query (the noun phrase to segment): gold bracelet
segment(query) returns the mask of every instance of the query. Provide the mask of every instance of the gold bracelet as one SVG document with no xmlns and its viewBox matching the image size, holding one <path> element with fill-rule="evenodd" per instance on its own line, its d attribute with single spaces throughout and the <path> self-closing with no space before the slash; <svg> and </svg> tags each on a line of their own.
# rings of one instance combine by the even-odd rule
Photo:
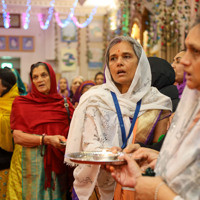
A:
<svg viewBox="0 0 200 200">
<path fill-rule="evenodd" d="M 157 186 L 155 190 L 154 200 L 158 200 L 158 193 L 161 186 L 165 184 L 163 181 L 161 182 L 157 185 Z"/>
<path fill-rule="evenodd" d="M 40 145 L 42 145 L 42 136 L 40 136 Z"/>
</svg>

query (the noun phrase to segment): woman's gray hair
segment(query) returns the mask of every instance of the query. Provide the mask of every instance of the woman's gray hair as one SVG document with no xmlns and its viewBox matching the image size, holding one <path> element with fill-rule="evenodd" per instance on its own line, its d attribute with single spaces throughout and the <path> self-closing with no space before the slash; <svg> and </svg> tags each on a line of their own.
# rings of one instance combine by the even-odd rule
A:
<svg viewBox="0 0 200 200">
<path fill-rule="evenodd" d="M 110 49 L 115 45 L 118 43 L 123 42 L 121 41 L 126 41 L 130 43 L 133 49 L 133 50 L 138 58 L 138 60 L 140 59 L 142 51 L 142 47 L 136 40 L 131 37 L 127 36 L 117 36 L 119 37 L 114 37 L 116 38 L 112 39 L 107 48 L 105 56 L 106 62 L 106 64 L 109 68 L 109 57 Z"/>
<path fill-rule="evenodd" d="M 83 76 L 79 75 L 77 75 L 73 77 L 71 81 L 71 83 L 77 78 L 79 78 L 83 81 L 85 81 Z"/>
</svg>

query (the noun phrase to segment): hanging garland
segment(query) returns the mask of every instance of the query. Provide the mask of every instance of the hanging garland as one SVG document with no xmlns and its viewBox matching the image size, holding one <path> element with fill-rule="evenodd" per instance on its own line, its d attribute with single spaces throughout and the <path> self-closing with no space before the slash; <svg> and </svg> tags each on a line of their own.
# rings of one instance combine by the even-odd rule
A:
<svg viewBox="0 0 200 200">
<path fill-rule="evenodd" d="M 75 25 L 80 28 L 84 28 L 84 27 L 88 26 L 89 22 L 90 24 L 97 10 L 97 6 L 94 8 L 93 9 L 90 15 L 86 20 L 84 23 L 80 24 L 77 19 L 74 15 L 74 11 L 76 6 L 77 6 L 78 0 L 75 0 L 75 1 L 72 8 L 71 7 L 71 11 L 68 16 L 64 23 L 62 23 L 59 17 L 59 13 L 55 13 L 56 20 L 58 24 L 61 28 L 66 27 L 69 23 L 71 19 Z M 45 30 L 48 29 L 51 20 L 53 15 L 54 10 L 54 6 L 55 0 L 52 0 L 50 3 L 50 7 L 48 11 L 48 16 L 46 21 L 44 25 L 43 18 L 43 14 L 39 13 L 38 14 L 38 20 L 40 24 L 41 29 Z M 30 19 L 30 15 L 29 13 L 31 9 L 31 0 L 27 0 L 27 8 L 26 13 L 23 13 L 23 25 L 24 29 L 28 29 L 29 27 Z M 7 28 L 11 27 L 10 26 L 10 16 L 8 12 L 6 12 L 7 6 L 5 3 L 5 0 L 2 0 L 2 7 L 4 27 Z"/>
<path fill-rule="evenodd" d="M 199 10 L 199 0 L 195 0 L 195 8 L 194 9 L 197 14 Z"/>
<path fill-rule="evenodd" d="M 154 1 L 153 12 L 154 13 L 151 17 L 150 24 L 150 29 L 148 41 L 148 46 L 152 48 L 154 45 L 158 44 L 158 42 L 161 38 L 161 46 L 163 51 L 166 51 L 168 46 L 175 46 L 177 43 L 180 49 L 181 43 L 180 39 L 181 37 L 180 31 L 181 29 L 181 25 L 184 20 L 185 30 L 185 34 L 187 33 L 189 25 L 190 19 L 190 8 L 189 3 L 185 0 L 175 0 L 171 2 L 170 6 L 166 6 L 166 2 L 162 0 L 156 0 L 158 1 Z"/>
<path fill-rule="evenodd" d="M 95 14 L 97 10 L 97 6 L 94 8 L 93 9 L 90 15 L 86 20 L 86 21 L 81 24 L 80 24 L 75 16 L 72 17 L 72 20 L 77 27 L 82 28 L 87 27 L 91 22 L 93 18 L 93 17 Z"/>
<path fill-rule="evenodd" d="M 45 30 L 48 29 L 49 25 L 53 15 L 54 7 L 55 0 L 52 0 L 50 3 L 51 7 L 49 8 L 48 13 L 49 14 L 45 23 L 44 25 L 43 19 L 43 15 L 40 13 L 38 14 L 38 18 L 40 25 L 41 29 Z"/>
<path fill-rule="evenodd" d="M 86 53 L 87 63 L 89 64 L 92 54 L 89 48 L 89 28 L 87 25 L 86 30 Z"/>
<path fill-rule="evenodd" d="M 78 53 L 77 58 L 78 66 L 80 66 L 80 57 L 81 51 L 80 53 L 81 42 L 81 38 L 80 29 L 78 29 L 77 32 L 77 38 L 78 36 L 77 40 L 78 38 L 77 51 L 77 55 Z"/>
<path fill-rule="evenodd" d="M 56 20 L 59 26 L 62 28 L 66 27 L 70 22 L 72 17 L 74 16 L 74 12 L 76 5 L 77 7 L 78 0 L 75 0 L 75 1 L 72 8 L 71 9 L 71 10 L 67 18 L 64 22 L 65 23 L 62 23 L 59 17 L 59 13 L 55 13 Z"/>
<path fill-rule="evenodd" d="M 26 31 L 29 27 L 30 20 L 30 16 L 29 12 L 31 9 L 31 0 L 27 0 L 27 8 L 26 13 L 23 13 L 22 16 L 23 23 L 23 27 Z"/>
<path fill-rule="evenodd" d="M 135 9 L 138 13 L 142 14 L 142 2 L 143 4 L 142 0 L 136 0 L 134 3 Z"/>
<path fill-rule="evenodd" d="M 109 31 L 108 26 L 108 19 L 107 21 L 108 17 L 108 14 L 105 14 L 103 18 L 103 54 L 104 56 L 107 48 L 107 44 L 108 38 L 107 39 L 108 35 L 108 29 Z M 104 62 L 103 58 L 102 60 L 102 64 Z"/>
<path fill-rule="evenodd" d="M 122 10 L 122 33 L 124 36 L 128 35 L 129 31 L 129 12 L 130 8 L 129 5 L 129 1 L 127 0 L 125 0 Z"/>
<path fill-rule="evenodd" d="M 91 22 L 93 18 L 93 15 L 96 13 L 97 7 L 93 8 L 93 9 L 90 15 L 86 20 L 84 23 L 80 24 L 77 19 L 74 15 L 75 4 L 74 6 L 71 10 L 70 14 L 69 14 L 67 19 L 66 19 L 64 23 L 62 23 L 59 17 L 59 14 L 57 13 L 55 13 L 56 20 L 58 24 L 61 28 L 65 27 L 70 23 L 71 19 L 77 27 L 82 28 L 83 28 L 89 25 Z M 76 1 L 75 3 L 77 4 Z"/>
<path fill-rule="evenodd" d="M 116 23 L 117 29 L 115 31 L 115 35 L 120 35 L 121 33 L 121 23 L 122 15 L 122 11 L 120 8 L 117 12 L 117 19 Z"/>
<path fill-rule="evenodd" d="M 5 0 L 2 0 L 2 5 L 3 9 L 2 7 L 3 16 L 3 20 L 4 26 L 6 29 L 10 27 L 10 16 L 8 12 L 6 12 L 7 6 L 5 3 Z"/>
</svg>

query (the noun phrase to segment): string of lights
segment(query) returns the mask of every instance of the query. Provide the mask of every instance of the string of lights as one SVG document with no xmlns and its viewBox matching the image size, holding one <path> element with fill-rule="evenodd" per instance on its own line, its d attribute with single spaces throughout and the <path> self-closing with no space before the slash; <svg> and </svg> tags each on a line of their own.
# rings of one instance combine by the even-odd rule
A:
<svg viewBox="0 0 200 200">
<path fill-rule="evenodd" d="M 50 3 L 51 7 L 49 8 L 48 13 L 49 14 L 45 23 L 44 25 L 43 19 L 43 15 L 40 13 L 38 13 L 38 18 L 40 25 L 41 29 L 45 30 L 48 29 L 49 25 L 53 15 L 54 10 L 54 6 L 55 0 L 52 0 Z"/>
<path fill-rule="evenodd" d="M 71 19 L 74 15 L 74 11 L 76 6 L 77 6 L 78 0 L 75 0 L 75 1 L 72 8 L 71 9 L 71 10 L 67 18 L 67 19 L 64 20 L 64 22 L 61 21 L 59 17 L 59 13 L 55 13 L 55 17 L 58 24 L 61 28 L 64 28 L 65 27 L 70 23 Z"/>
<path fill-rule="evenodd" d="M 2 5 L 3 19 L 4 27 L 8 29 L 10 26 L 10 16 L 8 12 L 6 12 L 7 6 L 5 2 L 5 0 L 2 0 Z"/>
<path fill-rule="evenodd" d="M 86 21 L 81 24 L 82 23 L 79 23 L 77 19 L 74 15 L 74 11 L 78 3 L 78 0 L 75 0 L 75 1 L 72 8 L 69 10 L 71 10 L 67 18 L 63 22 L 60 20 L 59 13 L 55 13 L 55 17 L 58 24 L 61 28 L 62 28 L 66 27 L 72 20 L 77 27 L 82 28 L 83 28 L 89 25 L 91 22 L 97 10 L 97 5 L 96 7 L 92 9 L 92 11 Z M 38 13 L 38 20 L 40 24 L 41 29 L 45 30 L 48 29 L 51 20 L 54 12 L 54 8 L 55 0 L 52 0 L 50 3 L 50 7 L 48 11 L 48 15 L 45 23 L 42 21 L 44 21 L 43 16 L 45 16 L 41 13 Z M 23 13 L 22 16 L 23 23 L 23 27 L 26 31 L 29 27 L 30 19 L 30 13 L 29 13 L 31 9 L 31 0 L 27 0 L 27 8 L 26 13 Z M 5 0 L 2 0 L 2 4 L 3 8 L 2 10 L 3 14 L 3 19 L 5 29 L 10 27 L 10 16 L 8 12 L 6 12 L 7 6 L 5 2 Z"/>
<path fill-rule="evenodd" d="M 27 0 L 27 8 L 26 13 L 23 13 L 22 18 L 23 22 L 23 26 L 26 31 L 29 27 L 30 20 L 30 16 L 29 12 L 31 9 L 31 0 Z"/>
<path fill-rule="evenodd" d="M 72 20 L 77 27 L 82 28 L 83 28 L 89 25 L 91 22 L 95 13 L 96 13 L 97 7 L 93 8 L 93 9 L 90 15 L 86 20 L 86 21 L 81 24 L 80 24 L 75 16 L 72 17 Z"/>
</svg>

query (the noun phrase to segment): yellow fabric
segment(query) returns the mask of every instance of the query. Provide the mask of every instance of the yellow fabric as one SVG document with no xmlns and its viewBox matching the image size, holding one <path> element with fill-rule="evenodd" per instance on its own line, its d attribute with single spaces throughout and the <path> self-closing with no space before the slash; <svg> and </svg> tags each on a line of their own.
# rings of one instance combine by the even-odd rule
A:
<svg viewBox="0 0 200 200">
<path fill-rule="evenodd" d="M 0 173 L 0 198 L 1 200 L 5 200 L 6 199 L 6 195 L 7 185 L 8 177 L 9 169 L 4 169 L 6 170 L 1 170 Z"/>
<path fill-rule="evenodd" d="M 158 117 L 161 110 L 149 110 L 147 111 L 142 115 L 138 118 L 138 123 L 137 132 L 136 136 L 135 143 L 140 142 L 145 143 L 146 140 L 149 135 L 150 132 Z"/>
<path fill-rule="evenodd" d="M 7 188 L 6 200 L 22 200 L 22 172 L 21 174 L 22 169 L 21 162 L 22 146 L 16 144 L 15 146 L 15 150 L 12 157 L 12 160 L 9 173 L 9 178 Z M 17 187 L 17 191 L 15 190 Z"/>
<path fill-rule="evenodd" d="M 12 136 L 10 126 L 10 116 L 13 100 L 14 102 L 15 97 L 19 95 L 17 84 L 15 84 L 8 93 L 7 93 L 2 97 L 0 97 L 0 148 L 1 148 L 9 152 L 11 152 L 13 151 L 13 147 Z"/>
<path fill-rule="evenodd" d="M 160 121 L 161 120 L 167 116 L 169 116 L 171 112 L 163 110 L 160 116 L 160 118 L 159 115 L 161 111 L 162 110 L 148 110 L 142 115 L 138 118 L 138 123 L 137 132 L 136 136 L 135 143 L 140 142 L 145 143 L 152 129 L 158 118 L 158 116 Z"/>
<path fill-rule="evenodd" d="M 97 185 L 96 187 L 95 185 L 95 189 L 89 199 L 90 200 L 96 200 L 100 199 L 100 195 L 98 189 Z M 95 191 L 96 191 L 96 192 L 95 193 Z M 97 196 L 96 197 L 96 195 L 97 195 Z M 98 197 L 98 198 L 97 199 L 97 197 Z"/>
</svg>

